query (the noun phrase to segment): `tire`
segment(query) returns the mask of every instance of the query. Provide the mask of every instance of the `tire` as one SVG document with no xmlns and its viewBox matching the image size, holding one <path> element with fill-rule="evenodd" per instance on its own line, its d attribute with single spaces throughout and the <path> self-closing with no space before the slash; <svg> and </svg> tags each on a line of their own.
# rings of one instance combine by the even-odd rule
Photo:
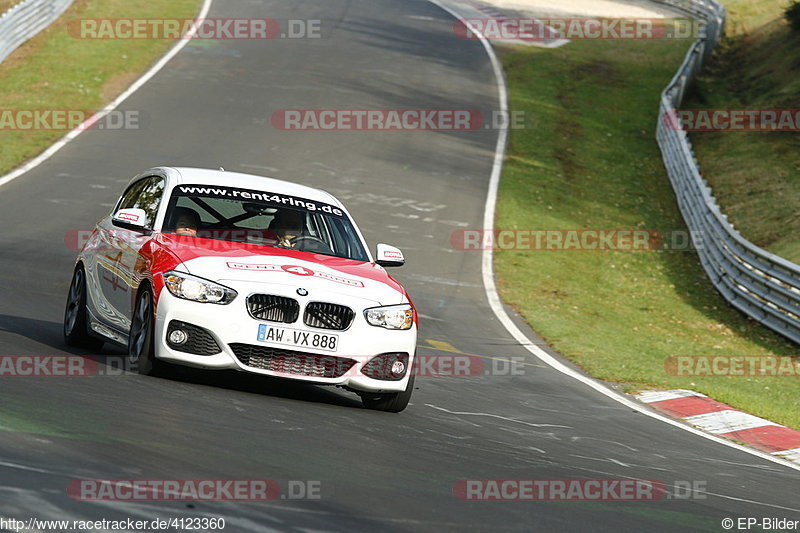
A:
<svg viewBox="0 0 800 533">
<path fill-rule="evenodd" d="M 360 393 L 363 406 L 368 409 L 397 413 L 403 411 L 407 406 L 413 393 L 414 383 L 414 374 L 409 379 L 406 389 L 404 391 L 395 393 Z"/>
<path fill-rule="evenodd" d="M 143 288 L 137 298 L 128 339 L 128 360 L 132 367 L 136 366 L 139 374 L 146 375 L 159 375 L 163 373 L 165 364 L 155 358 L 155 329 L 154 306 L 152 293 L 149 288 Z"/>
<path fill-rule="evenodd" d="M 88 323 L 86 277 L 85 271 L 82 265 L 78 265 L 74 272 L 69 291 L 65 308 L 63 329 L 64 339 L 67 345 L 89 349 L 98 352 L 103 345 L 104 341 L 90 335 Z"/>
</svg>

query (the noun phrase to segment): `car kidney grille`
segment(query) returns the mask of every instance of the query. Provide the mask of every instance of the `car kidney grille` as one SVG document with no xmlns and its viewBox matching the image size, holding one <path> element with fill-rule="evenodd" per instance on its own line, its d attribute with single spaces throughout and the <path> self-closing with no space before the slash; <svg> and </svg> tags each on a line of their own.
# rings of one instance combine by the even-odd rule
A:
<svg viewBox="0 0 800 533">
<path fill-rule="evenodd" d="M 353 367 L 356 361 L 351 359 L 320 354 L 312 354 L 262 346 L 237 343 L 229 345 L 234 354 L 241 363 L 248 367 L 266 370 L 278 373 L 327 378 L 336 378 L 340 377 Z"/>
<path fill-rule="evenodd" d="M 317 302 L 311 302 L 306 307 L 303 319 L 304 323 L 311 327 L 334 330 L 345 330 L 350 326 L 355 316 L 354 311 L 348 307 L 336 304 Z"/>
<path fill-rule="evenodd" d="M 275 295 L 257 294 L 253 294 L 247 298 L 247 308 L 250 315 L 255 319 L 274 322 L 293 323 L 296 321 L 299 315 L 299 304 L 295 299 Z"/>
</svg>

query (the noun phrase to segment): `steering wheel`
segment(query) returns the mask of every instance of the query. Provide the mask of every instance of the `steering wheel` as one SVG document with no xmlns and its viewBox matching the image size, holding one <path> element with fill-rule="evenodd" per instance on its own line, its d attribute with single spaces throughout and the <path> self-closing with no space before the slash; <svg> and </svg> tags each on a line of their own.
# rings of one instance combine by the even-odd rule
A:
<svg viewBox="0 0 800 533">
<path fill-rule="evenodd" d="M 314 251 L 312 250 L 306 250 L 304 246 L 300 247 L 297 245 L 305 241 L 310 241 L 314 243 L 320 244 L 323 248 L 319 253 L 333 253 L 332 248 L 324 241 L 320 238 L 308 235 L 300 235 L 289 240 L 295 247 L 301 251 Z"/>
</svg>

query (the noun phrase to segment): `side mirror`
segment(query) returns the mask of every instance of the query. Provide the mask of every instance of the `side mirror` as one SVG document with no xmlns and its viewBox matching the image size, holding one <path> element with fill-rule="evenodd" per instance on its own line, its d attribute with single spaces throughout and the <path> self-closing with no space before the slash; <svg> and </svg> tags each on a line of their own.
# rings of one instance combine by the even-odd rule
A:
<svg viewBox="0 0 800 533">
<path fill-rule="evenodd" d="M 404 256 L 398 248 L 385 244 L 378 244 L 376 250 L 376 263 L 381 266 L 386 267 L 396 267 L 403 266 L 405 262 Z"/>
<path fill-rule="evenodd" d="M 142 209 L 130 208 L 132 209 L 123 209 L 117 212 L 112 218 L 112 224 L 115 226 L 127 229 L 144 231 L 147 219 L 146 212 Z"/>
</svg>

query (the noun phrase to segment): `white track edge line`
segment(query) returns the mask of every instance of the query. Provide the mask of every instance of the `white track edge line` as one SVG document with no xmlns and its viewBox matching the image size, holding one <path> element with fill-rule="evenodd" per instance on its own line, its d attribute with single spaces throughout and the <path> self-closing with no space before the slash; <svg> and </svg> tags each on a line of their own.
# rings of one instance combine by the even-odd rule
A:
<svg viewBox="0 0 800 533">
<path fill-rule="evenodd" d="M 534 344 L 513 322 L 506 312 L 496 290 L 493 269 L 493 252 L 491 248 L 485 248 L 482 257 L 482 275 L 487 299 L 495 315 L 514 339 L 540 360 L 554 369 L 586 385 L 598 392 L 638 412 L 654 419 L 715 442 L 750 454 L 795 470 L 800 471 L 800 465 L 707 433 L 660 414 L 612 389 L 606 385 L 567 366 Z M 485 206 L 483 227 L 484 231 L 492 231 L 494 227 L 495 208 L 508 135 L 507 123 L 500 127 Z M 507 90 L 503 69 L 489 40 L 475 26 L 471 30 L 477 35 L 491 61 L 498 87 L 498 94 L 501 112 L 505 117 L 508 113 Z M 457 19 L 463 19 L 457 12 L 435 0 L 427 0 Z"/>
<path fill-rule="evenodd" d="M 85 125 L 94 123 L 102 118 L 115 109 L 122 103 L 151 79 L 176 55 L 190 42 L 198 29 L 195 24 L 165 55 L 126 90 L 108 105 L 68 133 L 58 141 L 36 157 L 19 167 L 0 177 L 0 187 L 27 173 L 47 160 L 82 133 L 88 129 Z M 204 19 L 209 11 L 213 0 L 205 0 L 196 19 Z"/>
</svg>

